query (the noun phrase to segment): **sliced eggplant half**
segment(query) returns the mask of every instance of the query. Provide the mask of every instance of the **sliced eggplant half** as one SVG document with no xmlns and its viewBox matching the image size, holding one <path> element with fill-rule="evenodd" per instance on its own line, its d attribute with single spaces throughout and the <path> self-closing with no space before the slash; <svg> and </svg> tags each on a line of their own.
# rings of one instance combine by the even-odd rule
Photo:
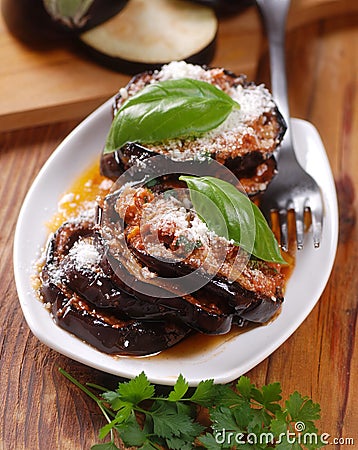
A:
<svg viewBox="0 0 358 450">
<path fill-rule="evenodd" d="M 123 11 L 100 25 L 80 35 L 80 42 L 90 55 L 102 63 L 116 70 L 129 73 L 135 73 L 152 68 L 157 68 L 163 64 L 175 60 L 184 60 L 198 64 L 208 64 L 212 59 L 214 55 L 218 23 L 216 16 L 212 8 L 181 0 L 131 0 Z"/>
</svg>

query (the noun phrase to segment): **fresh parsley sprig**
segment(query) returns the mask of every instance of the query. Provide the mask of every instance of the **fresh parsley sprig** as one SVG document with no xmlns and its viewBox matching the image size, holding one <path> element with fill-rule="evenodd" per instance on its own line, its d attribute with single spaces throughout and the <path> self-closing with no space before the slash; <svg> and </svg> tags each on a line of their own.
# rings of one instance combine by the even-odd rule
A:
<svg viewBox="0 0 358 450">
<path fill-rule="evenodd" d="M 110 433 L 111 441 L 92 446 L 91 450 L 118 450 L 114 438 L 116 433 L 126 446 L 135 447 L 141 450 L 165 449 L 182 450 L 189 450 L 197 448 L 206 448 L 210 450 L 228 449 L 258 449 L 275 448 L 282 450 L 316 449 L 324 446 L 314 422 L 320 418 L 320 406 L 297 392 L 292 393 L 282 406 L 281 387 L 279 383 L 268 384 L 259 389 L 245 376 L 240 377 L 235 386 L 213 384 L 213 380 L 201 381 L 195 389 L 191 389 L 182 375 L 179 376 L 173 388 L 167 396 L 157 396 L 155 386 L 150 383 L 144 372 L 128 382 L 120 382 L 117 389 L 113 391 L 97 385 L 89 383 L 85 387 L 63 369 L 59 369 L 62 374 L 96 402 L 108 422 L 99 432 L 99 439 L 105 439 Z M 201 420 L 198 411 L 206 411 L 206 421 Z M 98 397 L 87 387 L 100 391 Z"/>
</svg>

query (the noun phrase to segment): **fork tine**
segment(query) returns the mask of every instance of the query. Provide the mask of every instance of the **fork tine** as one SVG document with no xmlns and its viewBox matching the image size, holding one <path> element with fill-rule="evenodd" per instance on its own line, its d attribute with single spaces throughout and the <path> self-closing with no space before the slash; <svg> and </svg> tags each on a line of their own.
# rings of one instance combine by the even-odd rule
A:
<svg viewBox="0 0 358 450">
<path fill-rule="evenodd" d="M 296 204 L 294 210 L 295 217 L 296 231 L 296 245 L 298 250 L 300 250 L 303 248 L 304 236 L 304 205 L 302 204 Z"/>
<path fill-rule="evenodd" d="M 315 249 L 316 247 L 317 249 L 320 245 L 322 234 L 322 230 L 323 214 L 322 209 L 323 208 L 320 207 L 312 209 L 311 208 L 312 224 L 313 241 Z"/>
<path fill-rule="evenodd" d="M 287 215 L 287 211 L 283 209 L 282 209 L 278 211 L 280 228 L 280 239 L 281 247 L 283 251 L 287 251 L 288 249 L 288 228 Z"/>
<path fill-rule="evenodd" d="M 319 191 L 316 195 L 312 195 L 309 201 L 309 207 L 311 215 L 312 227 L 312 231 L 314 247 L 318 248 L 320 245 L 322 234 L 323 213 L 323 209 L 321 197 L 321 193 Z"/>
</svg>

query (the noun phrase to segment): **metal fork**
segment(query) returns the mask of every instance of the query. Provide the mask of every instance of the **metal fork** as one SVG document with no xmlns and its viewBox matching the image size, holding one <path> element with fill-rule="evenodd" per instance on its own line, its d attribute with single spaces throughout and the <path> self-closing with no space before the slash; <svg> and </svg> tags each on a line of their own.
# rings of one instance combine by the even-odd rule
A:
<svg viewBox="0 0 358 450">
<path fill-rule="evenodd" d="M 289 210 L 293 210 L 295 215 L 297 249 L 303 249 L 305 227 L 304 222 L 304 210 L 310 211 L 314 246 L 319 247 L 322 233 L 323 211 L 323 203 L 320 189 L 315 181 L 298 163 L 292 141 L 288 100 L 285 61 L 285 32 L 287 15 L 291 0 L 255 0 L 263 18 L 268 38 L 270 56 L 271 88 L 274 99 L 287 125 L 287 130 L 277 155 L 278 167 L 278 173 L 269 185 L 262 197 L 260 205 L 263 213 L 271 225 L 271 213 L 277 210 L 279 221 L 281 246 L 283 250 L 288 250 L 288 227 L 287 214 Z"/>
</svg>

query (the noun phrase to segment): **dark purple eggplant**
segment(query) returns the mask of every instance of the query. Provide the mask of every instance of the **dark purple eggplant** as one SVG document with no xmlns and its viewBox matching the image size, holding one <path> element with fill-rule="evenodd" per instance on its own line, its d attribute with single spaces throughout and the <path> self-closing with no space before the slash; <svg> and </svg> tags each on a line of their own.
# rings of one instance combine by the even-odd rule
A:
<svg viewBox="0 0 358 450">
<path fill-rule="evenodd" d="M 102 252 L 100 245 L 100 239 L 93 224 L 86 222 L 80 223 L 65 223 L 55 234 L 49 242 L 46 262 L 41 274 L 42 283 L 41 294 L 44 302 L 51 305 L 51 309 L 54 320 L 59 326 L 87 342 L 101 351 L 111 354 L 131 355 L 140 356 L 158 352 L 170 347 L 178 342 L 188 335 L 191 329 L 181 321 L 165 311 L 160 315 L 160 307 L 152 303 L 146 303 L 118 290 L 103 273 L 98 265 L 91 270 L 87 268 L 79 270 L 74 262 L 70 263 L 72 249 L 76 242 L 90 238 L 97 239 L 97 248 Z M 129 317 L 128 313 L 145 317 L 144 321 Z M 98 273 L 102 273 L 102 277 L 96 278 Z"/>
<path fill-rule="evenodd" d="M 147 303 L 136 298 L 128 293 L 113 282 L 113 273 L 107 259 L 103 241 L 95 225 L 89 222 L 65 222 L 56 232 L 48 242 L 47 249 L 46 262 L 41 273 L 42 289 L 50 284 L 58 285 L 59 287 L 74 293 L 94 306 L 104 310 L 119 311 L 129 317 L 139 319 L 145 318 L 150 319 L 168 313 L 153 302 Z M 91 238 L 91 244 L 98 254 L 98 261 L 90 267 L 84 265 L 80 267 L 76 262 L 75 255 L 71 255 L 71 250 L 77 242 L 84 242 Z"/>
<path fill-rule="evenodd" d="M 254 0 L 191 0 L 196 3 L 204 5 L 213 8 L 219 16 L 225 16 L 234 14 L 239 13 L 248 7 L 254 5 Z"/>
<path fill-rule="evenodd" d="M 277 165 L 275 157 L 271 156 L 265 159 L 260 151 L 251 152 L 242 157 L 229 158 L 225 161 L 225 165 L 240 182 L 241 186 L 249 196 L 253 196 L 265 190 L 276 173 Z M 131 168 L 134 164 L 140 163 L 159 154 L 137 143 L 130 143 L 120 149 L 108 154 L 101 154 L 100 167 L 101 174 L 115 181 L 127 170 Z M 210 160 L 198 161 L 172 161 L 167 156 L 162 156 L 162 163 L 161 170 L 167 167 L 167 172 L 173 174 L 190 173 L 191 167 L 194 173 L 199 170 L 203 170 L 204 166 L 207 168 L 207 175 L 218 176 L 218 174 L 214 172 L 218 166 L 210 166 Z M 221 178 L 227 178 L 228 174 L 224 171 L 220 171 Z M 215 160 L 215 154 L 210 155 Z"/>
<path fill-rule="evenodd" d="M 218 275 L 211 277 L 200 272 L 195 272 L 196 279 L 192 283 L 200 283 L 204 278 L 206 282 L 205 286 L 191 295 L 195 298 L 201 294 L 201 298 L 204 298 L 208 304 L 215 305 L 218 310 L 223 310 L 230 311 L 230 306 L 234 310 L 236 316 L 251 322 L 264 323 L 271 319 L 281 307 L 283 301 L 282 286 L 282 278 L 272 269 L 267 266 L 264 267 L 269 283 L 276 277 L 277 283 L 275 290 L 273 292 L 268 289 L 263 290 L 261 285 L 259 290 L 253 286 L 252 290 L 246 289 L 244 276 L 254 279 L 257 268 L 257 261 L 249 261 L 242 277 L 242 284 L 240 281 L 230 282 L 225 277 Z M 166 261 L 160 260 L 137 248 L 132 247 L 133 252 L 142 264 L 154 272 L 161 276 L 168 277 L 180 277 L 194 272 L 194 268 L 180 262 Z M 189 290 L 191 286 L 187 286 Z"/>
<path fill-rule="evenodd" d="M 234 310 L 219 300 L 210 304 L 204 295 L 173 297 L 166 298 L 163 289 L 158 289 L 150 295 L 141 292 L 150 290 L 150 286 L 139 286 L 140 282 L 128 273 L 107 251 L 96 227 L 88 222 L 68 222 L 61 226 L 49 241 L 46 262 L 41 274 L 42 282 L 42 294 L 47 302 L 48 285 L 56 285 L 61 289 L 74 293 L 89 304 L 109 314 L 115 314 L 119 312 L 130 318 L 146 321 L 161 320 L 179 320 L 194 329 L 209 334 L 223 334 L 230 330 Z M 71 254 L 71 250 L 75 244 L 90 238 L 99 256 L 98 263 L 90 267 L 77 267 L 75 259 Z"/>
<path fill-rule="evenodd" d="M 85 3 L 84 1 L 78 1 L 77 12 L 70 17 L 61 13 L 61 3 L 64 0 L 58 0 L 50 2 L 47 0 L 2 0 L 1 5 L 1 9 L 6 25 L 12 34 L 26 44 L 30 44 L 44 46 L 50 42 L 56 41 L 60 42 L 99 25 L 118 13 L 119 13 L 129 0 L 94 0 L 87 10 L 87 8 L 81 9 Z"/>
<path fill-rule="evenodd" d="M 156 353 L 171 347 L 189 335 L 190 329 L 182 323 L 171 320 L 162 321 L 144 322 L 108 314 L 108 311 L 94 310 L 92 306 L 76 295 L 61 290 L 53 284 L 45 285 L 43 294 L 50 303 L 53 317 L 57 325 L 93 346 L 104 353 L 137 356 L 141 356 Z"/>
<path fill-rule="evenodd" d="M 255 323 L 265 323 L 275 316 L 282 304 L 284 279 L 276 269 L 263 261 L 250 259 L 233 281 L 228 279 L 227 268 L 236 261 L 237 247 L 231 246 L 225 257 L 225 266 L 218 265 L 218 270 L 199 270 L 196 261 L 200 261 L 200 253 L 195 254 L 193 259 L 185 258 L 180 261 L 158 258 L 146 251 L 141 239 L 148 231 L 132 233 L 132 229 L 139 225 L 143 207 L 158 197 L 164 198 L 164 214 L 171 194 L 166 191 L 182 187 L 176 176 L 185 165 L 192 165 L 193 161 L 181 162 L 162 156 L 170 175 L 160 177 L 150 189 L 143 187 L 143 180 L 130 179 L 131 183 L 107 196 L 102 203 L 101 210 L 96 223 L 79 219 L 62 225 L 48 242 L 46 262 L 41 272 L 43 302 L 51 304 L 53 318 L 58 325 L 102 351 L 110 354 L 143 355 L 157 352 L 168 348 L 183 339 L 193 330 L 209 334 L 223 334 L 229 331 L 234 322 L 242 326 Z M 116 152 L 117 166 L 122 171 L 129 169 L 132 157 L 141 162 L 150 155 L 151 150 L 130 145 Z M 157 227 L 156 231 L 166 245 L 179 248 L 172 235 L 174 230 Z M 132 202 L 129 197 L 121 202 L 121 196 L 128 189 L 139 195 Z M 191 285 L 189 281 L 184 285 L 178 278 L 195 272 Z M 189 250 L 189 255 L 202 246 L 201 242 L 199 246 Z M 121 204 L 129 209 L 129 213 L 121 209 Z M 188 220 L 192 220 L 195 212 L 191 211 Z M 216 246 L 210 238 L 207 245 Z M 157 167 L 152 165 L 153 174 L 157 172 Z M 154 207 L 156 217 L 161 213 Z M 180 201 L 180 193 L 173 197 Z M 151 222 L 143 221 L 145 228 Z M 249 173 L 248 163 L 244 172 Z"/>
<path fill-rule="evenodd" d="M 226 333 L 230 330 L 234 313 L 234 308 L 230 307 L 224 300 L 216 297 L 214 301 L 206 296 L 206 291 L 200 290 L 191 294 L 183 294 L 181 297 L 179 289 L 177 296 L 170 295 L 172 292 L 167 291 L 161 287 L 149 284 L 128 272 L 122 263 L 109 251 L 107 257 L 114 272 L 113 279 L 117 285 L 122 284 L 124 279 L 126 284 L 125 289 L 141 300 L 148 303 L 153 303 L 169 314 L 173 314 L 178 319 L 182 321 L 193 329 L 203 333 L 217 335 Z M 144 267 L 138 264 L 139 272 Z M 174 283 L 172 288 L 176 289 Z M 117 249 L 113 249 L 115 254 Z"/>
</svg>

